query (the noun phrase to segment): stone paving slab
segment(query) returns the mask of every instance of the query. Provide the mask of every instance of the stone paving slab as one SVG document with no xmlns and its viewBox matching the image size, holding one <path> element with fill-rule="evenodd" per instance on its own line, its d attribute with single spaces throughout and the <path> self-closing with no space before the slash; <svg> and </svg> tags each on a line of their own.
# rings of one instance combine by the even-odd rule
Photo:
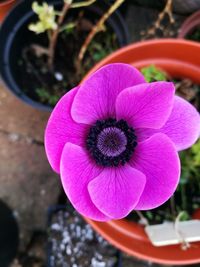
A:
<svg viewBox="0 0 200 267">
<path fill-rule="evenodd" d="M 43 134 L 47 119 L 48 114 L 37 111 L 29 107 L 22 103 L 8 92 L 7 93 L 1 84 L 0 89 L 0 148 L 0 198 L 13 208 L 18 220 L 21 232 L 22 247 L 31 239 L 31 233 L 37 229 L 45 229 L 46 225 L 46 212 L 49 205 L 56 203 L 60 190 L 60 185 L 59 178 L 51 169 L 45 155 L 43 144 Z"/>
<path fill-rule="evenodd" d="M 27 105 L 19 100 L 19 99 L 12 95 L 13 94 L 6 89 L 0 79 L 0 116 L 1 120 L 0 127 L 0 131 L 5 131 L 10 133 L 14 133 L 17 135 L 21 135 L 35 140 L 41 142 L 43 142 L 44 129 L 48 118 L 50 113 L 46 112 L 39 111 Z"/>
<path fill-rule="evenodd" d="M 60 186 L 59 180 L 52 172 L 49 168 L 48 164 L 45 164 L 43 148 L 25 143 L 19 142 L 14 143 L 5 136 L 0 134 L 1 151 L 0 156 L 1 160 L 0 165 L 1 172 L 0 179 L 0 198 L 3 200 L 13 209 L 20 227 L 21 235 L 21 247 L 26 246 L 30 239 L 33 232 L 38 229 L 45 230 L 47 217 L 46 216 L 48 207 L 57 202 Z"/>
</svg>

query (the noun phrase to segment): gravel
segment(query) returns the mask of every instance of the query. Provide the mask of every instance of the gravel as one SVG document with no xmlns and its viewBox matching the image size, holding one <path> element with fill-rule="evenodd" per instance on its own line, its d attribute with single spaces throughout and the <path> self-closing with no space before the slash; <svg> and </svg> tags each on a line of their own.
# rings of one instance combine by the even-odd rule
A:
<svg viewBox="0 0 200 267">
<path fill-rule="evenodd" d="M 81 216 L 74 211 L 70 206 L 65 209 L 58 210 L 51 216 L 51 222 L 49 226 L 49 236 L 48 241 L 50 246 L 49 265 L 48 267 L 112 267 L 116 266 L 117 262 L 117 250 L 110 245 L 100 236 L 95 232 L 93 230 L 90 225 L 85 222 Z"/>
</svg>

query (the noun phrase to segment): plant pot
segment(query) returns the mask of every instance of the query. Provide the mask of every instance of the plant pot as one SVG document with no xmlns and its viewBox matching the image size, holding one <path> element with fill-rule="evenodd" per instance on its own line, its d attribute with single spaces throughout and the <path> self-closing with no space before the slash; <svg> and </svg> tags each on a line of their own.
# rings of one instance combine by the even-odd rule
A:
<svg viewBox="0 0 200 267">
<path fill-rule="evenodd" d="M 163 39 L 161 40 L 156 40 L 143 42 L 131 45 L 121 49 L 107 57 L 93 68 L 90 73 L 95 71 L 106 64 L 117 62 L 127 63 L 139 68 L 153 64 L 166 71 L 171 77 L 188 78 L 200 85 L 200 70 L 199 66 L 200 60 L 200 44 L 193 42 L 177 39 Z M 183 265 L 198 263 L 200 263 L 200 242 L 197 243 L 187 251 L 180 250 L 180 246 L 175 245 L 164 247 L 156 247 L 152 245 L 146 235 L 142 226 L 136 223 L 125 220 L 115 220 L 107 222 L 98 222 L 87 219 L 85 220 L 92 225 L 95 230 L 111 243 L 123 251 L 133 256 L 149 261 L 162 264 Z"/>
<path fill-rule="evenodd" d="M 4 202 L 0 200 L 0 266 L 2 267 L 6 267 L 10 266 L 11 262 L 12 262 L 16 255 L 19 241 L 19 233 L 17 223 L 13 215 L 12 211 Z"/>
<path fill-rule="evenodd" d="M 187 18 L 182 25 L 179 32 L 178 37 L 179 38 L 187 38 L 187 36 L 193 32 L 196 28 L 200 28 L 200 10 L 196 12 Z"/>
<path fill-rule="evenodd" d="M 200 8 L 200 4 L 199 0 L 184 0 L 186 1 L 178 0 L 173 0 L 173 11 L 179 14 L 190 14 L 196 11 Z"/>
<path fill-rule="evenodd" d="M 52 110 L 52 106 L 35 101 L 25 94 L 20 85 L 19 64 L 18 66 L 19 56 L 24 46 L 33 42 L 38 43 L 33 39 L 37 36 L 28 30 L 29 23 L 33 21 L 36 17 L 31 8 L 32 1 L 26 0 L 22 1 L 13 9 L 4 22 L 0 31 L 0 72 L 5 83 L 12 93 L 22 100 L 26 103 L 36 108 L 48 111 Z M 128 42 L 128 35 L 126 26 L 124 21 L 119 13 L 115 12 L 107 21 L 107 24 L 112 30 L 115 33 L 120 47 L 125 46 Z M 97 16 L 101 16 L 104 11 L 102 10 L 107 10 L 108 5 L 101 2 L 101 6 L 90 6 L 86 8 L 90 11 Z M 47 2 L 54 4 L 53 5 L 57 8 L 61 7 L 64 1 L 60 0 L 52 0 Z M 66 66 L 67 69 L 67 63 Z"/>
<path fill-rule="evenodd" d="M 0 4 L 0 22 L 3 21 L 4 18 L 15 3 L 17 1 L 15 0 L 6 0 L 1 3 Z"/>
<path fill-rule="evenodd" d="M 97 234 L 95 233 L 89 225 L 85 223 L 81 216 L 76 213 L 70 204 L 64 205 L 58 205 L 50 207 L 48 211 L 48 232 L 47 263 L 47 267 L 63 266 L 67 267 L 76 266 L 97 266 L 118 267 L 122 267 L 121 262 L 121 255 L 119 251 L 118 251 L 110 245 Z M 57 263 L 59 259 L 60 264 Z M 58 258 L 57 255 L 61 255 Z"/>
</svg>

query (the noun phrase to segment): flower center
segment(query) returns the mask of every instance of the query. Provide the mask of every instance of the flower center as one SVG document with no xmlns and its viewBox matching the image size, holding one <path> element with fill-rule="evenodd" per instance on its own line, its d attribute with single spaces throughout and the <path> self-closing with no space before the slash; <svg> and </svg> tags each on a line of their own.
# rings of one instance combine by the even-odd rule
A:
<svg viewBox="0 0 200 267">
<path fill-rule="evenodd" d="M 123 131 L 122 132 L 119 128 L 113 127 L 110 127 L 106 128 L 98 135 L 97 140 L 97 147 L 103 155 L 110 157 L 118 156 L 119 155 L 126 150 L 127 140 L 126 136 Z"/>
<path fill-rule="evenodd" d="M 88 150 L 98 165 L 105 166 L 114 166 L 123 165 L 130 160 L 130 159 L 137 144 L 136 139 L 133 128 L 128 126 L 127 122 L 125 120 L 121 120 L 117 121 L 118 120 L 110 118 L 105 120 L 98 120 L 90 129 L 89 133 L 87 137 L 86 146 Z"/>
</svg>

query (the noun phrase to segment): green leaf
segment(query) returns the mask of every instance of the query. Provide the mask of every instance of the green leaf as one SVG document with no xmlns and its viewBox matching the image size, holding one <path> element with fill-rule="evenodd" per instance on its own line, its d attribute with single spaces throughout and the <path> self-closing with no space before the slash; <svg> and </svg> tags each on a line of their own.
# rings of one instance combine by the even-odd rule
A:
<svg viewBox="0 0 200 267">
<path fill-rule="evenodd" d="M 159 81 L 166 81 L 167 79 L 167 74 L 163 71 L 162 71 L 155 66 L 153 65 L 149 65 L 149 66 L 142 68 L 141 71 L 144 76 L 146 81 L 148 82 Z"/>
</svg>

